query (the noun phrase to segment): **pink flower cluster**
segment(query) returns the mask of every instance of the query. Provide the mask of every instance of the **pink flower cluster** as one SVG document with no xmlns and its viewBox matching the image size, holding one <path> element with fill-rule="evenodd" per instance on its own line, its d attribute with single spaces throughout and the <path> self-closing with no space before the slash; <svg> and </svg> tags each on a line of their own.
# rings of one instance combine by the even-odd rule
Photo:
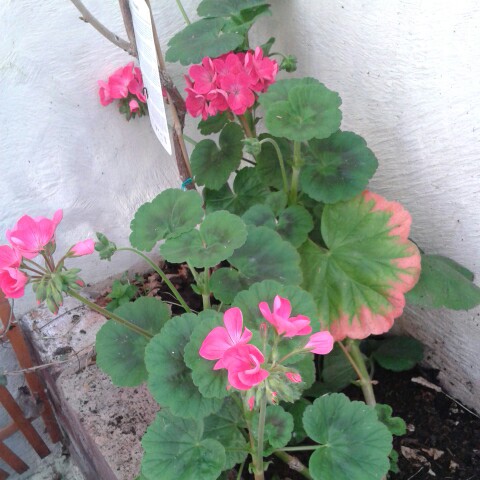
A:
<svg viewBox="0 0 480 480">
<path fill-rule="evenodd" d="M 33 218 L 27 215 L 22 216 L 11 230 L 7 230 L 6 235 L 10 245 L 0 245 L 0 288 L 7 298 L 20 298 L 24 293 L 24 289 L 29 277 L 20 269 L 24 259 L 31 260 L 47 248 L 49 244 L 55 244 L 55 231 L 63 216 L 62 210 L 57 210 L 52 219 L 41 217 Z M 67 255 L 72 257 L 90 254 L 94 251 L 94 240 L 86 240 L 77 244 L 70 249 Z"/>
<path fill-rule="evenodd" d="M 226 54 L 214 59 L 207 57 L 203 59 L 201 64 L 191 66 L 189 70 L 189 77 L 185 76 L 187 86 L 186 91 L 188 95 L 186 101 L 187 111 L 194 117 L 201 115 L 204 120 L 208 117 L 230 109 L 235 115 L 242 115 L 255 103 L 258 93 L 264 93 L 274 81 L 278 70 L 278 65 L 276 61 L 264 57 L 262 49 L 258 46 L 254 52 Z"/>
<path fill-rule="evenodd" d="M 241 310 L 237 306 L 227 310 L 224 314 L 224 321 L 225 327 L 216 327 L 206 337 L 199 351 L 200 356 L 208 360 L 218 360 L 214 366 L 214 371 L 223 368 L 228 369 L 228 380 L 231 386 L 239 390 L 248 390 L 254 386 L 262 382 L 269 374 L 267 370 L 260 368 L 265 359 L 261 351 L 256 347 L 248 343 L 252 336 L 252 332 L 246 328 L 243 330 L 243 318 Z"/>
<path fill-rule="evenodd" d="M 100 101 L 103 106 L 107 106 L 116 99 L 126 99 L 131 113 L 141 113 L 142 107 L 146 102 L 146 98 L 143 92 L 144 86 L 141 72 L 138 67 L 134 67 L 134 63 L 130 62 L 129 64 L 116 70 L 109 78 L 107 82 L 98 80 Z"/>
<path fill-rule="evenodd" d="M 263 353 L 255 346 L 248 343 L 252 337 L 252 332 L 247 328 L 243 328 L 243 318 L 241 310 L 234 306 L 226 311 L 223 318 L 225 327 L 215 327 L 204 340 L 199 351 L 200 356 L 208 360 L 217 360 L 213 368 L 214 370 L 227 369 L 229 385 L 239 390 L 248 390 L 265 380 L 271 374 L 261 366 L 266 361 Z M 266 302 L 260 302 L 259 307 L 260 311 L 264 317 L 275 329 L 278 334 L 290 338 L 296 336 L 307 335 L 311 334 L 310 319 L 304 316 L 289 317 L 292 311 L 290 301 L 277 295 L 274 300 L 273 313 Z M 332 336 L 327 330 L 311 335 L 302 350 L 320 354 L 327 354 L 332 350 L 334 341 Z M 302 381 L 301 376 L 294 372 L 286 372 L 286 378 L 293 383 L 298 383 Z M 266 331 L 264 326 L 262 332 Z"/>
</svg>

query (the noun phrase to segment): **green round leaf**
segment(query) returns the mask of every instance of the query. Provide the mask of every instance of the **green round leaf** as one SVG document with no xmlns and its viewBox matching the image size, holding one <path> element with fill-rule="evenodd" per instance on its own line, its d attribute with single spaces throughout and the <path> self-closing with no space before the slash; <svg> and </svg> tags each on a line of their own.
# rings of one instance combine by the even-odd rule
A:
<svg viewBox="0 0 480 480">
<path fill-rule="evenodd" d="M 239 167 L 242 157 L 243 146 L 241 141 L 244 136 L 242 128 L 239 124 L 231 122 L 224 127 L 220 135 L 219 140 L 220 149 L 212 140 L 203 140 L 196 144 L 190 158 L 192 170 L 197 184 L 202 185 L 214 190 L 218 190 L 226 183 L 232 172 Z"/>
<path fill-rule="evenodd" d="M 308 234 L 313 228 L 313 220 L 311 215 L 304 207 L 297 205 L 291 206 L 281 212 L 277 219 L 269 206 L 265 205 L 253 205 L 242 217 L 247 225 L 264 226 L 276 231 L 284 239 L 290 242 L 293 246 L 298 247 L 307 240 Z"/>
<path fill-rule="evenodd" d="M 234 400 L 230 397 L 225 399 L 224 403 L 220 411 L 205 418 L 204 421 L 205 426 L 204 433 L 204 438 L 212 438 L 218 441 L 224 446 L 226 454 L 226 462 L 224 468 L 227 469 L 233 468 L 236 464 L 242 463 L 246 458 L 249 447 L 241 431 L 246 427 L 243 418 L 243 413 L 238 407 Z"/>
<path fill-rule="evenodd" d="M 295 248 L 288 242 L 282 239 L 277 233 L 266 227 L 253 227 L 251 226 L 247 228 L 248 232 L 247 240 L 243 246 L 234 252 L 229 261 L 244 277 L 251 284 L 267 279 L 274 279 L 286 284 L 299 284 L 302 279 L 299 263 L 299 257 Z"/>
<path fill-rule="evenodd" d="M 288 443 L 291 438 L 294 424 L 292 415 L 288 413 L 279 405 L 274 405 L 272 406 L 267 406 L 264 433 L 264 456 L 268 456 L 276 449 L 284 447 Z M 255 412 L 252 419 L 252 428 L 254 437 L 258 439 L 259 412 Z"/>
<path fill-rule="evenodd" d="M 253 7 L 257 7 L 265 4 L 265 0 L 203 0 L 199 5 L 197 9 L 198 15 L 202 17 L 222 17 L 237 16 L 241 14 L 242 10 L 249 9 Z"/>
<path fill-rule="evenodd" d="M 96 362 L 100 369 L 109 375 L 114 385 L 131 387 L 139 385 L 148 379 L 144 360 L 146 347 L 149 340 L 141 335 L 112 320 L 108 320 L 99 330 L 96 337 Z M 159 300 L 152 298 L 142 297 L 133 302 L 126 303 L 115 310 L 116 314 L 154 335 L 158 333 L 170 317 L 170 310 L 168 306 Z"/>
<path fill-rule="evenodd" d="M 138 209 L 130 226 L 132 231 L 130 237 L 130 242 L 132 246 L 141 250 L 150 251 L 159 240 L 190 231 L 202 220 L 204 213 L 202 206 L 202 197 L 195 191 L 184 191 L 177 189 L 167 189 L 158 195 L 152 202 L 148 202 L 144 204 Z"/>
<path fill-rule="evenodd" d="M 242 215 L 242 219 L 243 219 L 246 225 L 251 225 L 259 227 L 264 226 L 269 228 L 275 231 L 276 225 L 276 221 L 275 216 L 271 208 L 266 205 L 259 204 L 251 207 Z"/>
<path fill-rule="evenodd" d="M 148 383 L 149 389 L 155 399 L 161 406 L 170 408 L 172 414 L 184 418 L 202 418 L 220 409 L 223 400 L 204 398 L 193 382 L 191 372 L 185 364 L 184 359 L 184 350 L 198 321 L 197 316 L 193 314 L 184 314 L 184 315 L 172 318 L 163 328 L 161 332 L 152 339 L 145 350 L 145 362 L 148 373 Z"/>
<path fill-rule="evenodd" d="M 260 97 L 260 103 L 264 106 L 266 111 L 265 120 L 266 126 L 272 135 L 287 138 L 294 141 L 306 141 L 314 138 L 321 139 L 326 138 L 339 129 L 342 117 L 340 109 L 341 100 L 338 94 L 328 89 L 322 84 L 313 82 L 309 78 L 304 81 L 298 81 L 285 80 L 277 82 L 269 89 L 266 102 L 264 96 Z M 283 81 L 280 87 L 274 88 Z M 278 100 L 271 102 L 272 97 Z M 273 95 L 269 90 L 274 90 Z"/>
<path fill-rule="evenodd" d="M 473 274 L 464 267 L 449 258 L 438 255 L 422 255 L 422 269 L 420 278 L 417 284 L 407 295 L 407 301 L 412 304 L 424 306 L 430 308 L 439 308 L 444 307 L 456 310 L 466 310 L 474 307 L 480 304 L 480 288 L 473 283 Z"/>
<path fill-rule="evenodd" d="M 316 301 L 321 321 L 328 326 L 337 341 L 348 336 L 352 338 L 364 338 L 372 334 L 384 333 L 390 329 L 394 319 L 402 313 L 404 304 L 403 295 L 417 282 L 420 266 L 420 256 L 417 248 L 408 240 L 410 217 L 400 204 L 388 201 L 376 194 L 366 192 L 349 201 L 326 206 L 322 215 L 321 230 L 326 249 L 308 240 L 300 248 L 305 289 L 312 293 Z"/>
<path fill-rule="evenodd" d="M 300 179 L 301 189 L 312 198 L 320 202 L 329 203 L 335 203 L 342 200 L 347 200 L 362 192 L 377 169 L 378 162 L 374 154 L 367 146 L 363 138 L 351 132 L 344 132 L 340 131 L 323 140 L 311 140 L 305 153 L 306 163 L 301 172 Z"/>
<path fill-rule="evenodd" d="M 203 194 L 205 201 L 206 211 L 210 212 L 218 210 L 227 210 L 234 214 L 241 215 L 252 206 L 263 202 L 269 195 L 269 190 L 261 181 L 258 176 L 255 168 L 242 168 L 235 178 L 233 185 L 233 191 L 227 183 L 218 190 L 204 188 Z"/>
<path fill-rule="evenodd" d="M 304 398 L 302 398 L 294 403 L 288 403 L 283 405 L 286 411 L 292 415 L 294 422 L 294 426 L 290 443 L 293 444 L 300 444 L 307 436 L 307 435 L 303 426 L 303 416 L 305 411 L 307 407 L 312 403 Z"/>
<path fill-rule="evenodd" d="M 275 103 L 282 101 L 287 101 L 289 92 L 293 88 L 299 86 L 322 85 L 317 79 L 310 77 L 305 77 L 303 78 L 295 78 L 276 81 L 273 85 L 270 86 L 267 92 L 260 95 L 259 98 L 259 102 L 266 110 Z"/>
<path fill-rule="evenodd" d="M 142 440 L 142 446 L 145 452 L 142 462 L 142 475 L 148 480 L 216 480 L 224 468 L 226 457 L 224 448 L 220 442 L 209 438 L 203 438 L 204 425 L 202 420 L 194 419 L 184 419 L 174 416 L 167 410 L 163 410 L 158 413 L 154 422 L 148 429 Z"/>
<path fill-rule="evenodd" d="M 244 40 L 243 36 L 237 33 L 232 32 L 224 33 L 222 30 L 226 23 L 226 19 L 216 18 L 205 18 L 190 24 L 174 36 L 168 43 L 169 48 L 166 54 L 166 59 L 169 63 L 178 61 L 183 65 L 202 62 L 203 57 L 207 56 L 213 58 L 234 50 L 242 44 Z"/>
<path fill-rule="evenodd" d="M 224 399 L 228 394 L 227 387 L 228 380 L 227 369 L 213 370 L 216 361 L 210 361 L 203 358 L 199 355 L 200 347 L 210 331 L 219 326 L 223 326 L 223 314 L 212 310 L 207 310 L 202 312 L 198 315 L 198 319 L 189 341 L 185 347 L 185 353 L 184 357 L 185 363 L 192 371 L 192 378 L 194 383 L 204 397 Z"/>
<path fill-rule="evenodd" d="M 293 246 L 298 248 L 301 245 L 307 240 L 308 234 L 313 228 L 313 219 L 309 212 L 304 207 L 297 205 L 293 205 L 283 211 L 278 218 L 278 222 L 275 230 L 281 235 L 281 237 L 290 242 Z"/>
<path fill-rule="evenodd" d="M 309 464 L 310 472 L 315 480 L 379 480 L 388 472 L 390 463 L 388 457 L 392 448 L 392 437 L 389 431 L 378 419 L 375 410 L 361 402 L 355 401 L 351 402 L 344 394 L 328 394 L 316 400 L 312 406 L 307 407 L 303 419 L 304 428 L 308 435 L 322 446 L 312 454 Z"/>
<path fill-rule="evenodd" d="M 261 314 L 258 306 L 260 302 L 264 301 L 268 303 L 272 309 L 275 296 L 278 295 L 289 300 L 292 307 L 292 312 L 291 316 L 304 315 L 310 318 L 313 331 L 318 331 L 319 327 L 318 322 L 315 321 L 317 317 L 317 309 L 313 298 L 309 293 L 294 285 L 285 285 L 273 280 L 266 280 L 259 283 L 255 283 L 246 291 L 238 293 L 233 302 L 233 306 L 239 307 L 242 312 L 244 325 L 251 330 L 258 330 L 261 323 L 265 322 L 264 318 Z"/>
<path fill-rule="evenodd" d="M 418 340 L 408 337 L 393 336 L 383 340 L 380 342 L 380 346 L 373 352 L 373 357 L 383 368 L 398 372 L 412 369 L 415 365 L 423 360 L 423 346 Z"/>
<path fill-rule="evenodd" d="M 200 226 L 200 230 L 192 230 L 177 237 L 167 240 L 160 248 L 160 252 L 163 257 L 170 262 L 175 263 L 181 263 L 187 260 L 193 267 L 213 267 L 230 256 L 233 252 L 244 244 L 247 237 L 247 231 L 244 223 L 241 218 L 226 211 L 217 211 L 207 215 Z"/>
<path fill-rule="evenodd" d="M 392 435 L 400 436 L 405 435 L 407 430 L 405 421 L 399 417 L 392 417 L 393 410 L 389 405 L 383 404 L 376 404 L 375 408 L 378 418 L 388 429 Z"/>
<path fill-rule="evenodd" d="M 221 112 L 216 115 L 208 117 L 206 120 L 201 120 L 198 124 L 198 129 L 202 135 L 208 135 L 219 132 L 223 129 L 226 124 L 230 122 L 228 117 L 227 112 Z"/>
<path fill-rule="evenodd" d="M 277 215 L 286 207 L 288 199 L 286 193 L 283 191 L 278 191 L 276 192 L 271 192 L 265 200 L 265 205 L 271 208 L 275 215 Z"/>
<path fill-rule="evenodd" d="M 238 271 L 230 268 L 221 268 L 215 271 L 214 271 L 210 278 L 210 288 L 215 298 L 227 305 L 231 304 L 237 293 L 246 289 L 249 284 Z"/>
</svg>

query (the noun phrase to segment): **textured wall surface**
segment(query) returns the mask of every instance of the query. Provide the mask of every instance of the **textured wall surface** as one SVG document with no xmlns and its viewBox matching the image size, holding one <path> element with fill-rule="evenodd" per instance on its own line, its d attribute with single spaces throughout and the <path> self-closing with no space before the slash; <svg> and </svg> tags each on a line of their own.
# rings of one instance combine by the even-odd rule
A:
<svg viewBox="0 0 480 480">
<path fill-rule="evenodd" d="M 260 44 L 273 34 L 278 40 L 275 50 L 295 54 L 299 61 L 298 75 L 314 75 L 343 98 L 344 128 L 362 134 L 381 163 L 371 188 L 391 199 L 399 200 L 411 211 L 414 222 L 412 236 L 427 253 L 440 253 L 451 257 L 480 274 L 480 217 L 477 206 L 480 194 L 480 5 L 474 0 L 451 1 L 377 0 L 362 3 L 357 0 L 275 0 L 272 17 L 256 27 L 255 36 Z M 59 241 L 63 247 L 100 229 L 122 244 L 128 240 L 128 224 L 137 206 L 155 196 L 163 187 L 179 185 L 174 160 L 161 150 L 145 118 L 128 124 L 112 106 L 101 108 L 96 95 L 96 80 L 105 77 L 119 65 L 128 61 L 128 56 L 98 36 L 89 25 L 79 21 L 75 9 L 66 1 L 6 0 L 0 7 L 2 38 L 0 45 L 0 80 L 2 84 L 0 118 L 2 145 L 0 187 L 1 196 L 0 235 L 24 212 L 47 214 L 60 207 L 66 210 Z M 479 309 L 465 313 L 410 310 L 402 325 L 429 345 L 431 363 L 441 369 L 445 384 L 470 405 L 480 406 L 480 376 L 477 359 L 480 340 Z M 163 44 L 183 24 L 174 2 L 152 1 Z M 123 34 L 115 0 L 84 1 L 111 29 Z M 95 259 L 82 260 L 87 279 L 93 281 L 126 267 L 133 259 L 124 257 L 98 271 Z M 188 12 L 194 12 L 195 0 L 183 2 Z M 173 76 L 180 78 L 181 70 L 175 66 Z"/>
</svg>

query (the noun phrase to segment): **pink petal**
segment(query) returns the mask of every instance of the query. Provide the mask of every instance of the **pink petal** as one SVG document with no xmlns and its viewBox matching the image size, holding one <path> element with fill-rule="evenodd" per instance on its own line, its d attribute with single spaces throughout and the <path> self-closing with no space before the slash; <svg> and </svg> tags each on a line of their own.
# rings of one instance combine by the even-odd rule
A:
<svg viewBox="0 0 480 480">
<path fill-rule="evenodd" d="M 24 273 L 17 269 L 13 268 L 6 268 L 0 272 L 0 288 L 4 293 L 6 298 L 21 298 L 24 294 L 24 288 L 28 281 L 28 277 Z"/>
<path fill-rule="evenodd" d="M 247 329 L 242 333 L 243 325 L 243 318 L 241 310 L 237 307 L 233 307 L 225 311 L 223 319 L 227 331 L 230 337 L 232 346 L 239 343 L 247 343 L 251 339 L 252 335 L 251 331 Z"/>
<path fill-rule="evenodd" d="M 292 309 L 291 308 L 291 304 L 289 300 L 281 297 L 277 295 L 274 300 L 274 314 L 279 316 L 283 318 L 283 319 L 287 319 L 290 317 Z"/>
<path fill-rule="evenodd" d="M 332 335 L 329 331 L 322 331 L 316 333 L 311 336 L 308 342 L 305 347 L 305 349 L 309 349 L 312 353 L 320 354 L 324 355 L 329 353 L 333 348 L 334 343 L 334 339 Z"/>
<path fill-rule="evenodd" d="M 75 257 L 80 256 L 88 255 L 93 253 L 94 251 L 95 242 L 91 239 L 87 239 L 87 240 L 82 241 L 73 246 L 70 251 Z"/>
<path fill-rule="evenodd" d="M 21 257 L 14 249 L 7 245 L 0 245 L 0 270 L 4 269 L 8 267 L 12 267 L 14 268 L 19 266 L 21 262 Z"/>
<path fill-rule="evenodd" d="M 272 313 L 267 302 L 260 302 L 259 305 L 259 309 L 262 315 L 267 321 L 275 326 L 275 325 Z"/>
<path fill-rule="evenodd" d="M 221 359 L 225 352 L 232 347 L 230 341 L 230 337 L 227 331 L 224 327 L 215 327 L 207 336 L 203 342 L 199 351 L 199 355 L 203 358 L 210 360 L 216 360 Z"/>
</svg>

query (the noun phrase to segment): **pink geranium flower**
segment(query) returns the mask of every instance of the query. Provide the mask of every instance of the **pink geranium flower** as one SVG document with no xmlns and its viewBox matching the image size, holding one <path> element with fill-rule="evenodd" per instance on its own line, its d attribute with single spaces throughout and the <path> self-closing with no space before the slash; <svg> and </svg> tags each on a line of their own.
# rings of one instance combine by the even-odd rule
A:
<svg viewBox="0 0 480 480">
<path fill-rule="evenodd" d="M 255 96 L 250 87 L 250 77 L 244 72 L 239 72 L 237 75 L 232 73 L 224 76 L 220 81 L 220 87 L 228 93 L 228 105 L 234 114 L 241 115 L 255 103 Z"/>
<path fill-rule="evenodd" d="M 57 210 L 54 215 L 52 220 L 42 217 L 33 218 L 27 215 L 21 217 L 12 230 L 7 230 L 6 235 L 7 239 L 18 254 L 26 258 L 31 259 L 38 255 L 45 247 L 48 243 L 54 240 L 55 229 L 62 219 L 63 214 L 61 210 Z"/>
<path fill-rule="evenodd" d="M 108 83 L 110 90 L 110 94 L 112 98 L 117 99 L 125 98 L 128 96 L 130 83 L 134 80 L 133 62 L 131 62 L 124 67 L 120 68 L 113 73 L 109 78 Z"/>
<path fill-rule="evenodd" d="M 310 325 L 310 320 L 308 317 L 301 315 L 294 317 L 290 317 L 292 311 L 291 304 L 288 299 L 283 298 L 277 295 L 274 300 L 273 312 L 271 312 L 267 302 L 260 302 L 259 307 L 260 311 L 265 319 L 275 327 L 279 335 L 283 335 L 288 338 L 300 335 L 307 335 L 311 333 L 312 329 Z"/>
<path fill-rule="evenodd" d="M 71 256 L 77 257 L 80 256 L 89 255 L 93 253 L 94 251 L 95 242 L 91 239 L 87 239 L 76 244 L 70 249 Z"/>
<path fill-rule="evenodd" d="M 7 245 L 0 245 L 0 271 L 9 267 L 15 268 L 20 266 L 21 260 L 21 255 L 11 247 Z"/>
<path fill-rule="evenodd" d="M 252 82 L 251 88 L 255 91 L 260 92 L 265 92 L 272 83 L 274 83 L 278 70 L 278 64 L 276 61 L 263 57 L 263 52 L 261 48 L 257 47 L 254 52 L 247 52 L 245 60 L 246 66 Z"/>
<path fill-rule="evenodd" d="M 265 360 L 261 351 L 256 347 L 250 344 L 239 344 L 234 347 L 227 350 L 223 356 L 223 368 L 227 368 L 228 372 L 228 381 L 233 387 L 239 390 L 247 390 L 259 384 L 269 376 L 269 372 L 260 366 Z"/>
<path fill-rule="evenodd" d="M 311 336 L 308 342 L 305 347 L 305 349 L 309 349 L 313 353 L 320 354 L 324 355 L 330 353 L 333 348 L 334 343 L 334 339 L 329 331 L 323 331 L 315 333 Z"/>
<path fill-rule="evenodd" d="M 241 310 L 236 306 L 225 311 L 223 319 L 226 327 L 215 327 L 207 336 L 200 347 L 199 354 L 202 358 L 209 360 L 218 360 L 214 366 L 214 370 L 225 368 L 223 358 L 227 351 L 233 347 L 247 343 L 252 338 L 252 332 L 246 328 L 243 331 L 243 318 Z"/>
<path fill-rule="evenodd" d="M 204 57 L 201 65 L 192 65 L 189 70 L 189 75 L 193 80 L 195 84 L 195 91 L 200 94 L 206 94 L 217 87 L 215 82 L 217 75 L 212 60 L 208 57 Z"/>
<path fill-rule="evenodd" d="M 28 277 L 22 272 L 18 269 L 8 267 L 0 271 L 0 288 L 4 293 L 6 298 L 21 298 L 24 294 L 24 288 L 28 281 Z"/>
<path fill-rule="evenodd" d="M 110 88 L 108 83 L 101 80 L 98 81 L 99 89 L 100 103 L 104 106 L 106 106 L 113 102 L 114 100 L 110 94 Z"/>
</svg>

